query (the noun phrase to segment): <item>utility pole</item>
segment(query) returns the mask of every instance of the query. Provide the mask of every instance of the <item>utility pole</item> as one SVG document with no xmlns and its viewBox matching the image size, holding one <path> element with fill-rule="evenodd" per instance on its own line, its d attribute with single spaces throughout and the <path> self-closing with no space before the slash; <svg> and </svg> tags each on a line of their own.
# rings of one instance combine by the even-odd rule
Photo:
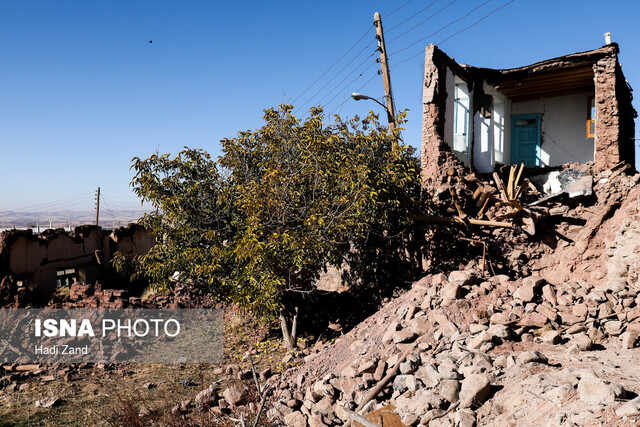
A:
<svg viewBox="0 0 640 427">
<path fill-rule="evenodd" d="M 96 226 L 99 225 L 99 217 L 100 199 L 100 187 L 97 188 L 96 203 L 96 219 L 95 224 Z"/>
<path fill-rule="evenodd" d="M 385 93 L 389 126 L 390 131 L 394 129 L 396 124 L 395 121 L 395 109 L 391 85 L 391 81 L 386 48 L 382 25 L 381 16 L 378 12 L 375 12 L 374 17 L 374 25 L 376 28 L 376 38 L 378 41 L 378 50 L 380 53 L 380 61 Z"/>
</svg>

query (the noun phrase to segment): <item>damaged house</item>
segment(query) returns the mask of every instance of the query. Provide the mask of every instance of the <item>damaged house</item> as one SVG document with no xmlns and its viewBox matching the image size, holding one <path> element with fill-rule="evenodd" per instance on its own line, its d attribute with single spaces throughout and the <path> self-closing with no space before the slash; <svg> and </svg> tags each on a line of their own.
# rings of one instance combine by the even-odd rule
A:
<svg viewBox="0 0 640 427">
<path fill-rule="evenodd" d="M 458 63 L 432 44 L 426 48 L 423 102 L 422 146 L 421 157 L 425 182 L 436 182 L 446 169 L 459 161 L 481 173 L 490 173 L 502 164 L 520 164 L 545 167 L 577 162 L 594 162 L 595 170 L 603 170 L 623 161 L 634 163 L 634 120 L 636 113 L 632 106 L 632 90 L 625 79 L 618 58 L 618 44 L 610 43 L 601 48 L 550 59 L 522 67 L 502 70 L 475 67 Z"/>
<path fill-rule="evenodd" d="M 117 251 L 129 257 L 146 254 L 154 244 L 155 240 L 151 232 L 140 225 L 131 224 L 112 230 L 105 230 L 98 226 L 88 225 L 78 227 L 72 232 L 67 232 L 62 229 L 50 229 L 40 234 L 35 234 L 30 230 L 11 230 L 0 233 L 0 281 L 9 278 L 19 287 L 32 289 L 37 288 L 45 293 L 51 293 L 61 287 L 67 287 L 76 282 L 88 283 L 92 284 L 104 279 L 112 269 L 111 262 Z"/>
</svg>

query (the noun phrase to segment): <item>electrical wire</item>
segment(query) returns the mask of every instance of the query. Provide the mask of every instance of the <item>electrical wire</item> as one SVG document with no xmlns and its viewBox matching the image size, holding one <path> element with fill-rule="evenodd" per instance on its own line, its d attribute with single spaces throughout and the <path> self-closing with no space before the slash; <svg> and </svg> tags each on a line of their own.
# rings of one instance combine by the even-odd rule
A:
<svg viewBox="0 0 640 427">
<path fill-rule="evenodd" d="M 514 2 L 516 0 L 511 0 L 506 3 L 500 6 L 473 23 L 442 40 L 437 45 L 441 45 L 452 38 L 473 27 L 486 19 L 501 9 Z M 413 59 L 424 53 L 425 52 L 421 50 L 420 52 L 395 64 L 397 66 Z"/>
<path fill-rule="evenodd" d="M 295 107 L 296 102 L 325 76 L 350 52 L 369 34 L 370 28 L 365 31 L 365 32 L 347 51 L 326 70 L 322 74 L 290 103 L 295 106 L 293 113 L 303 111 L 305 106 L 314 98 L 349 65 L 365 50 L 372 44 L 376 41 L 374 40 L 361 51 L 344 67 L 334 75 L 334 77 L 327 82 L 313 95 L 299 107 Z M 409 0 L 389 13 L 386 17 L 390 17 L 410 3 L 413 0 Z M 421 10 L 418 14 L 430 7 L 430 6 Z M 441 0 L 435 0 L 431 5 L 434 4 Z M 417 14 L 414 14 L 410 19 Z M 401 24 L 407 21 L 406 19 Z"/>
<path fill-rule="evenodd" d="M 318 102 L 319 105 L 339 87 L 350 77 L 354 74 L 358 72 L 366 62 L 370 60 L 370 58 L 376 52 L 373 52 L 370 56 L 366 58 L 348 74 L 336 85 L 322 98 Z M 369 69 L 373 65 L 375 65 L 375 63 L 368 65 L 367 69 L 363 70 L 360 74 L 360 76 Z M 335 97 L 328 102 L 329 104 Z"/>
<path fill-rule="evenodd" d="M 404 7 L 412 1 L 413 0 L 409 0 L 402 5 L 388 14 L 386 17 L 390 17 L 391 16 L 398 11 Z M 437 1 L 439 0 L 435 0 Z"/>
<path fill-rule="evenodd" d="M 326 105 L 330 105 L 343 91 L 349 87 L 364 75 L 371 67 L 375 65 L 376 64 L 371 64 L 352 80 L 345 85 L 338 91 L 334 97 L 329 100 Z M 347 79 L 345 77 L 345 79 L 343 81 Z"/>
<path fill-rule="evenodd" d="M 86 193 L 66 198 L 60 199 L 53 201 L 41 203 L 23 207 L 18 209 L 14 209 L 11 211 L 21 212 L 25 212 L 36 209 L 48 209 L 60 207 L 63 207 L 71 203 L 78 201 L 90 201 L 93 193 Z"/>
<path fill-rule="evenodd" d="M 367 45 L 343 67 L 330 79 L 319 89 L 309 98 L 299 107 L 294 109 L 293 113 L 295 114 L 296 111 L 304 111 L 304 108 L 325 88 L 343 71 L 357 59 L 358 57 L 375 43 L 375 39 Z"/>
<path fill-rule="evenodd" d="M 426 40 L 430 38 L 439 33 L 450 26 L 462 20 L 470 15 L 474 12 L 493 0 L 487 0 L 482 3 L 474 8 L 462 16 L 456 19 L 441 27 L 436 31 L 428 35 L 401 49 L 395 51 L 393 55 L 394 56 L 399 53 L 409 49 L 417 44 Z"/>
<path fill-rule="evenodd" d="M 295 105 L 295 102 L 299 99 L 312 87 L 319 81 L 349 53 L 356 46 L 369 34 L 370 28 L 368 28 L 365 33 L 361 36 L 359 40 L 355 43 L 337 60 L 319 77 L 301 93 L 292 101 L 292 105 Z"/>
<path fill-rule="evenodd" d="M 107 209 L 114 221 L 112 225 L 114 226 L 114 227 L 119 225 L 120 223 L 116 220 L 115 216 L 110 208 L 108 203 L 103 195 L 101 195 L 101 199 L 104 203 L 107 208 Z"/>
<path fill-rule="evenodd" d="M 356 90 L 356 92 L 361 92 L 364 87 L 374 78 L 378 76 L 380 74 L 377 72 L 375 72 L 361 87 Z M 341 104 L 332 111 L 330 115 L 332 116 L 337 112 L 335 111 L 341 110 L 341 109 L 344 104 L 349 98 L 345 97 Z"/>
<path fill-rule="evenodd" d="M 505 7 L 511 3 L 512 3 L 516 0 L 511 0 L 496 9 L 494 9 L 494 10 L 477 21 L 466 27 L 455 33 L 438 43 L 440 45 L 452 38 L 465 31 L 471 28 L 484 20 L 496 12 Z"/>
<path fill-rule="evenodd" d="M 416 28 L 425 23 L 446 9 L 452 5 L 459 0 L 452 0 L 452 1 L 419 23 L 415 25 L 406 31 L 392 39 L 388 42 L 392 42 L 402 37 Z"/>
<path fill-rule="evenodd" d="M 436 0 L 431 3 L 419 11 L 415 13 L 401 22 L 386 30 L 387 34 L 393 31 L 393 30 L 407 22 L 423 12 L 427 10 L 435 4 L 439 2 L 441 0 Z"/>
</svg>

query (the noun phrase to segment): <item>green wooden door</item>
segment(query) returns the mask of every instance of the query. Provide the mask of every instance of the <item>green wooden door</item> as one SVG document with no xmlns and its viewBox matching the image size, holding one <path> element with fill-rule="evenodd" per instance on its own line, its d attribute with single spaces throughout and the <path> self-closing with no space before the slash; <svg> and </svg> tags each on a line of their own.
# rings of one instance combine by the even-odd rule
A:
<svg viewBox="0 0 640 427">
<path fill-rule="evenodd" d="M 540 166 L 541 149 L 540 148 L 540 114 L 529 114 L 525 115 L 511 115 L 511 164 L 518 164 L 523 163 L 527 166 Z"/>
</svg>

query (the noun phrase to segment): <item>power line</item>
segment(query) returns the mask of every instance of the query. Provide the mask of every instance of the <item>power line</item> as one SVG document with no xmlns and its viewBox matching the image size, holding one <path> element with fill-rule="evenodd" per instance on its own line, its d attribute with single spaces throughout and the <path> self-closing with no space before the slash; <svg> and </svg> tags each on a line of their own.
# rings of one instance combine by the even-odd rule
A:
<svg viewBox="0 0 640 427">
<path fill-rule="evenodd" d="M 386 17 L 390 17 L 391 16 L 398 11 L 404 7 L 412 1 L 413 0 L 409 0 L 402 5 L 388 14 Z M 437 1 L 439 0 L 435 0 Z"/>
<path fill-rule="evenodd" d="M 318 102 L 318 104 L 321 104 L 323 100 L 324 100 L 329 96 L 346 80 L 360 69 L 375 53 L 375 51 L 368 57 L 367 57 L 357 66 L 348 74 L 322 98 Z M 360 73 L 358 77 L 362 76 L 369 68 L 377 63 L 373 63 L 368 66 L 365 70 Z M 335 99 L 335 95 L 332 99 L 327 102 L 327 105 Z M 339 91 L 336 96 L 341 92 Z"/>
<path fill-rule="evenodd" d="M 495 9 L 478 20 L 471 24 L 465 27 L 453 34 L 436 44 L 441 45 L 452 38 L 469 29 L 480 23 L 493 14 L 516 0 L 509 0 L 508 2 Z M 415 58 L 424 53 L 425 52 L 421 50 L 420 52 L 395 64 L 397 66 L 403 63 L 411 60 Z"/>
<path fill-rule="evenodd" d="M 375 65 L 375 63 L 370 65 L 357 76 L 352 80 L 341 88 L 336 94 L 335 96 L 328 101 L 326 105 L 328 105 L 336 99 L 345 89 L 349 87 L 364 75 L 371 67 Z M 346 78 L 342 80 L 346 80 Z"/>
<path fill-rule="evenodd" d="M 362 90 L 371 80 L 379 75 L 379 72 L 376 72 L 359 88 L 355 91 L 357 92 L 361 92 Z M 341 109 L 344 104 L 349 98 L 348 97 L 344 99 L 342 103 L 331 112 L 331 116 L 332 116 L 340 109 Z"/>
<path fill-rule="evenodd" d="M 430 38 L 439 33 L 450 26 L 462 20 L 492 0 L 487 0 L 483 2 L 483 3 L 472 9 L 464 15 L 457 19 L 443 26 L 433 33 L 427 36 L 422 38 L 407 46 L 394 52 L 394 55 L 409 49 L 419 43 Z"/>
<path fill-rule="evenodd" d="M 113 224 L 114 227 L 119 225 L 119 223 L 116 219 L 115 216 L 109 206 L 104 196 L 101 195 L 101 198 L 114 221 Z"/>
<path fill-rule="evenodd" d="M 311 84 L 291 102 L 295 106 L 297 101 L 324 77 L 362 41 L 369 33 L 370 29 L 368 29 L 350 48 Z M 361 51 L 345 66 L 338 72 L 306 101 L 299 107 L 294 108 L 293 113 L 303 111 L 307 104 L 314 98 L 332 81 L 360 55 L 364 51 L 372 44 L 376 41 L 375 40 L 370 43 Z M 391 16 L 409 4 L 413 0 L 409 0 L 388 14 L 387 17 Z M 432 3 L 434 4 L 441 0 L 436 0 Z"/>
<path fill-rule="evenodd" d="M 292 104 L 295 105 L 295 102 L 300 98 L 312 87 L 319 81 L 349 53 L 356 46 L 369 34 L 370 28 L 368 28 L 366 32 L 361 36 L 359 40 L 355 43 L 337 60 L 319 77 L 292 101 Z"/>
<path fill-rule="evenodd" d="M 516 0 L 511 0 L 499 7 L 472 24 L 466 27 L 455 33 L 443 40 L 439 43 L 440 45 L 459 34 L 471 28 L 490 16 L 494 13 L 510 4 L 514 2 Z"/>
<path fill-rule="evenodd" d="M 393 39 L 388 42 L 392 42 L 400 38 L 416 28 L 421 25 L 425 23 L 449 7 L 453 4 L 459 0 L 452 0 L 452 1 L 431 15 L 419 23 L 415 25 L 408 30 L 401 34 L 397 36 Z"/>
<path fill-rule="evenodd" d="M 385 32 L 389 33 L 395 29 L 396 28 L 407 22 L 431 7 L 435 4 L 439 2 L 441 0 L 436 0 L 431 3 L 419 11 L 415 13 L 401 22 L 395 25 Z"/>
<path fill-rule="evenodd" d="M 38 209 L 49 209 L 57 207 L 62 207 L 78 201 L 83 202 L 86 200 L 90 200 L 92 193 L 85 193 L 66 198 L 60 199 L 53 201 L 41 203 L 24 207 L 18 209 L 14 209 L 14 211 L 25 212 L 29 210 Z"/>
<path fill-rule="evenodd" d="M 303 104 L 299 107 L 294 109 L 293 114 L 296 111 L 303 111 L 305 106 L 309 103 L 330 83 L 337 77 L 363 53 L 375 43 L 375 39 L 367 45 L 343 67 L 330 79 L 319 89 Z M 357 68 L 360 66 L 356 67 Z"/>
</svg>

